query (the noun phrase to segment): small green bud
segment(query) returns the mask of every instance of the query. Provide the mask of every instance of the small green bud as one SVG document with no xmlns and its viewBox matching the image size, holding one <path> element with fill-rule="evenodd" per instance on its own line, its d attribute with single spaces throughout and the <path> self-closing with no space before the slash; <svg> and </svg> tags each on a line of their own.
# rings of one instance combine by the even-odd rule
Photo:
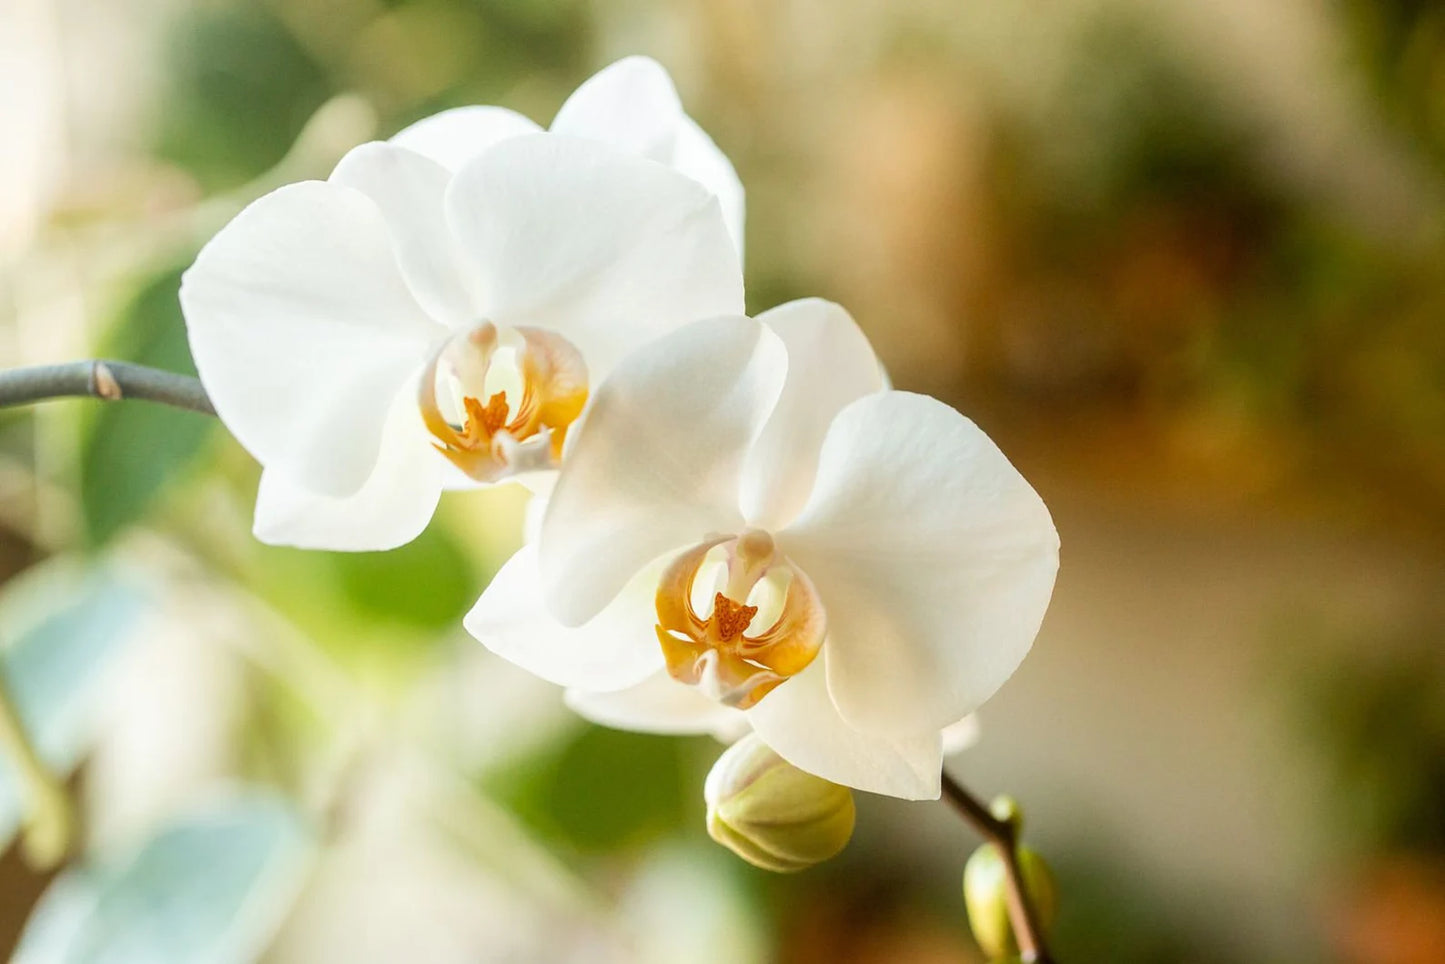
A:
<svg viewBox="0 0 1445 964">
<path fill-rule="evenodd" d="M 980 948 L 993 960 L 1014 960 L 1019 951 L 1009 912 L 1007 875 L 1005 862 L 997 847 L 988 843 L 979 847 L 966 863 L 963 879 L 963 892 L 971 929 Z M 1041 927 L 1046 929 L 1052 924 L 1057 908 L 1056 884 L 1052 872 L 1042 857 L 1030 848 L 1021 846 L 1017 852 L 1024 885 Z M 1009 819 L 996 808 L 999 819 Z"/>
<path fill-rule="evenodd" d="M 1022 829 L 1022 813 L 1017 801 L 1012 797 L 1006 794 L 995 797 L 988 808 L 992 814 L 997 820 L 1007 823 L 1011 826 L 1016 840 Z"/>
<path fill-rule="evenodd" d="M 757 867 L 778 872 L 799 871 L 837 855 L 850 840 L 856 819 L 852 791 L 792 766 L 751 733 L 724 752 L 715 763 L 704 786 L 709 836 Z"/>
</svg>

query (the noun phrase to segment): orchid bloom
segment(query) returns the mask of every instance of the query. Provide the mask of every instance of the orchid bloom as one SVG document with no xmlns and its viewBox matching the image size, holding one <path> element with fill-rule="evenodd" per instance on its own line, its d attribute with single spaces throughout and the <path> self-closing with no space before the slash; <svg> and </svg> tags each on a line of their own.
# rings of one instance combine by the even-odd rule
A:
<svg viewBox="0 0 1445 964">
<path fill-rule="evenodd" d="M 586 405 L 591 388 L 630 350 L 691 320 L 743 309 L 739 257 L 716 198 L 694 179 L 629 151 L 576 137 L 531 132 L 497 142 L 453 172 L 402 145 L 372 142 L 348 152 L 327 181 L 292 184 L 253 202 L 209 243 L 183 278 L 181 297 L 196 367 L 221 419 L 263 467 L 253 530 L 263 542 L 342 550 L 385 549 L 410 541 L 427 525 L 445 486 L 482 484 L 557 466 L 567 432 Z"/>
<path fill-rule="evenodd" d="M 692 323 L 632 354 L 599 389 L 541 519 L 537 538 L 502 568 L 467 619 L 468 629 L 494 652 L 568 689 L 569 705 L 599 723 L 658 732 L 711 732 L 725 739 L 749 728 L 791 764 L 835 783 L 911 799 L 937 797 L 946 733 L 993 694 L 1022 662 L 1041 624 L 1057 570 L 1057 533 L 1041 499 L 980 429 L 956 411 L 929 397 L 888 389 L 867 340 L 840 307 L 810 299 L 782 306 L 756 318 L 726 317 Z"/>
<path fill-rule="evenodd" d="M 744 222 L 744 190 L 732 164 L 707 134 L 684 110 L 670 76 L 660 64 L 644 56 L 629 56 L 607 66 L 583 83 L 561 106 L 550 127 L 552 133 L 597 140 L 667 165 L 703 184 L 718 199 L 731 236 L 741 252 Z M 506 108 L 479 105 L 450 109 L 420 120 L 392 137 L 391 143 L 423 155 L 454 171 L 502 140 L 542 130 L 533 120 Z"/>
</svg>

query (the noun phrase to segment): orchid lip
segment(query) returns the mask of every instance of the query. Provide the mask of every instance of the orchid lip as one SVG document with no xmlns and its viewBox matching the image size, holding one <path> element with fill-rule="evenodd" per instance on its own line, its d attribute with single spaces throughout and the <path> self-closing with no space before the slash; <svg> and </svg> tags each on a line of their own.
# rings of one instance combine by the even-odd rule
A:
<svg viewBox="0 0 1445 964">
<path fill-rule="evenodd" d="M 778 550 L 770 533 L 752 528 L 736 536 L 714 536 L 675 557 L 660 579 L 656 596 L 657 634 L 669 674 L 678 681 L 697 686 L 713 699 L 739 709 L 748 709 L 809 665 L 820 650 L 826 631 L 825 613 L 811 580 Z"/>
<path fill-rule="evenodd" d="M 585 407 L 588 397 L 587 369 L 581 354 L 569 341 L 552 332 L 527 326 L 503 330 L 488 320 L 447 340 L 435 351 L 422 375 L 418 396 L 419 408 L 436 450 L 477 482 L 493 482 L 524 471 L 554 468 L 560 463 L 567 432 Z"/>
</svg>

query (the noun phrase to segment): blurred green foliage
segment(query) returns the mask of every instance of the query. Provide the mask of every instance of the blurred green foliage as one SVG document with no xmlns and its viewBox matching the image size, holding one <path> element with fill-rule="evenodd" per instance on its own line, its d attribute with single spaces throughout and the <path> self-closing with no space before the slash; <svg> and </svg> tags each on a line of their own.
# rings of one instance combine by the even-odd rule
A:
<svg viewBox="0 0 1445 964">
<path fill-rule="evenodd" d="M 1350 841 L 1357 852 L 1421 852 L 1445 857 L 1445 664 L 1440 657 L 1438 630 L 1426 629 L 1389 647 L 1367 639 L 1326 659 L 1311 658 L 1291 698 L 1299 728 L 1309 734 L 1326 772 L 1330 791 L 1325 802 L 1343 840 Z M 1413 654 L 1415 658 L 1390 657 L 1391 652 Z"/>
<path fill-rule="evenodd" d="M 93 547 L 103 545 L 129 525 L 139 520 L 190 466 L 208 439 L 219 430 L 210 417 L 143 402 L 93 407 L 82 437 L 80 487 L 88 540 Z M 181 269 L 173 269 L 152 278 L 123 308 L 98 354 L 194 375 L 177 293 Z"/>
<path fill-rule="evenodd" d="M 626 732 L 587 724 L 551 752 L 489 775 L 484 787 L 547 838 L 577 853 L 591 855 L 641 846 L 683 829 L 696 836 L 702 836 L 702 778 L 719 748 L 710 738 L 684 739 Z"/>
<path fill-rule="evenodd" d="M 1187 915 L 1136 879 L 1136 872 L 1114 858 L 1080 851 L 1059 866 L 1060 912 L 1053 943 L 1063 960 L 1106 961 L 1110 964 L 1261 964 L 1258 958 L 1237 956 L 1229 950 L 1228 926 L 1220 928 L 1221 933 L 1202 932 L 1186 923 Z"/>
<path fill-rule="evenodd" d="M 184 7 L 168 28 L 167 70 L 154 145 L 157 155 L 186 169 L 207 192 L 237 186 L 261 174 L 282 158 L 317 107 L 342 90 L 358 91 L 383 112 L 387 132 L 413 119 L 459 103 L 503 101 L 521 77 L 536 83 L 552 75 L 563 86 L 586 75 L 592 18 L 584 0 L 551 0 L 519 3 L 512 0 L 398 0 L 376 5 L 336 5 L 327 11 L 305 3 L 287 6 L 242 0 L 221 0 Z"/>
<path fill-rule="evenodd" d="M 333 92 L 332 81 L 268 5 L 248 2 L 227 2 L 188 6 L 170 26 L 170 54 L 165 89 L 160 98 L 160 120 L 155 149 L 159 156 L 185 167 L 208 191 L 235 186 L 259 175 L 283 157 L 310 116 Z"/>
<path fill-rule="evenodd" d="M 402 108 L 404 121 L 463 103 L 492 103 L 502 101 L 523 77 L 534 83 L 549 77 L 561 81 L 561 89 L 585 77 L 595 65 L 591 56 L 595 17 L 586 0 L 462 0 L 392 0 L 383 35 L 396 44 L 376 57 L 379 63 L 418 55 L 425 44 L 428 54 L 453 68 L 433 90 Z M 550 119 L 544 114 L 532 118 L 544 124 Z"/>
<path fill-rule="evenodd" d="M 1216 204 L 1235 197 L 1233 207 L 1263 204 L 1266 191 L 1255 176 L 1250 159 L 1255 139 L 1247 124 L 1157 38 L 1157 30 L 1136 13 L 1106 7 L 1084 29 L 1068 60 L 1057 98 L 1049 104 L 1047 119 L 1069 125 L 1061 132 L 1056 126 L 1011 131 L 1010 139 L 1029 202 L 1038 207 L 1030 214 L 1067 225 L 1071 220 L 1094 228 L 1095 235 L 1110 226 L 1117 232 L 1119 214 L 1151 203 Z M 1048 251 L 1049 235 L 1039 234 L 1030 239 Z"/>
<path fill-rule="evenodd" d="M 1335 0 L 1349 22 L 1348 38 L 1389 118 L 1421 146 L 1434 153 L 1438 161 L 1445 161 L 1445 10 L 1436 0 Z"/>
<path fill-rule="evenodd" d="M 486 580 L 452 534 L 443 525 L 432 525 L 412 542 L 389 553 L 329 553 L 329 560 L 338 577 L 346 602 L 361 616 L 395 620 L 418 629 L 439 632 L 454 628 L 474 602 Z"/>
</svg>

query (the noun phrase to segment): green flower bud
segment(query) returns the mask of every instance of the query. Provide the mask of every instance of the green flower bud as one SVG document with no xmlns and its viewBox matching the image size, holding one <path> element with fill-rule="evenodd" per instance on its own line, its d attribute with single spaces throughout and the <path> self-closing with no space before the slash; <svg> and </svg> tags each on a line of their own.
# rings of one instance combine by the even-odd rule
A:
<svg viewBox="0 0 1445 964">
<path fill-rule="evenodd" d="M 709 773 L 705 786 L 708 831 L 711 837 L 757 867 L 778 872 L 796 872 L 835 856 L 850 841 L 856 816 L 851 791 L 792 766 L 751 733 L 724 752 Z"/>
<path fill-rule="evenodd" d="M 979 847 L 966 863 L 963 879 L 963 892 L 969 920 L 975 939 L 982 950 L 993 960 L 1016 960 L 1019 949 L 1009 913 L 1007 872 L 1005 862 L 997 847 L 990 843 Z M 1039 853 L 1021 845 L 1017 852 L 1024 886 L 1041 927 L 1047 929 L 1052 923 L 1057 910 L 1056 882 L 1050 869 Z M 996 815 L 1017 825 L 1017 811 L 997 806 L 993 808 Z"/>
</svg>

